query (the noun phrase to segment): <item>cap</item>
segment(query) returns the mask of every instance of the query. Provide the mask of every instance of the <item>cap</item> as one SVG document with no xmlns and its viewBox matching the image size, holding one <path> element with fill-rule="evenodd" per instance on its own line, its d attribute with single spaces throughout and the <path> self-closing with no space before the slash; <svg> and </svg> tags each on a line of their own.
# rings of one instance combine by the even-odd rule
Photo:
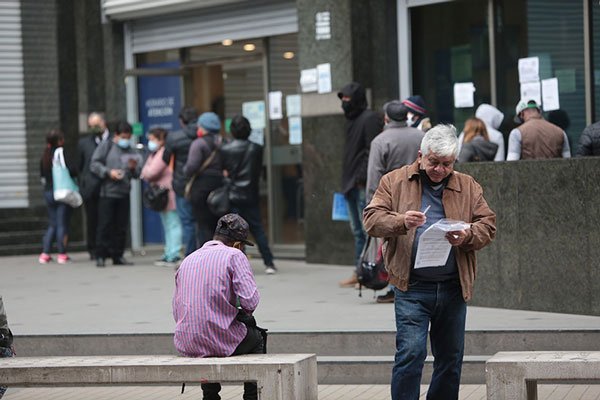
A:
<svg viewBox="0 0 600 400">
<path fill-rule="evenodd" d="M 515 109 L 516 110 L 516 114 L 514 120 L 515 122 L 520 123 L 522 122 L 519 117 L 520 113 L 526 109 L 536 108 L 539 111 L 541 111 L 540 107 L 535 100 L 531 99 L 526 101 L 522 99 L 518 102 L 518 103 Z"/>
<path fill-rule="evenodd" d="M 415 95 L 409 97 L 402 102 L 410 111 L 416 114 L 422 115 L 426 115 L 427 113 L 425 102 L 423 98 L 419 95 Z"/>
<path fill-rule="evenodd" d="M 210 132 L 219 132 L 221 128 L 221 123 L 218 115 L 213 112 L 206 112 L 202 114 L 198 119 L 197 124 L 206 130 Z"/>
<path fill-rule="evenodd" d="M 248 223 L 238 214 L 231 213 L 223 216 L 218 220 L 215 232 L 216 235 L 220 235 L 231 239 L 235 241 L 239 241 L 251 246 L 255 245 L 247 240 L 249 229 Z"/>
<path fill-rule="evenodd" d="M 407 112 L 408 110 L 406 106 L 402 104 L 399 100 L 392 100 L 392 101 L 385 103 L 383 109 L 385 113 L 391 120 L 398 121 L 405 121 L 407 118 Z"/>
</svg>

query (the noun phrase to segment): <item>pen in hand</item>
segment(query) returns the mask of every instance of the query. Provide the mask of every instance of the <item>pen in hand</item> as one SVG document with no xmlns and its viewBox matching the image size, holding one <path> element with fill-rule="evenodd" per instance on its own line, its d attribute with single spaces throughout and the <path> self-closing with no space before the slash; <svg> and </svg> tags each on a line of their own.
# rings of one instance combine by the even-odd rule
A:
<svg viewBox="0 0 600 400">
<path fill-rule="evenodd" d="M 426 214 L 429 209 L 430 209 L 431 205 L 428 205 L 422 213 L 425 214 Z"/>
</svg>

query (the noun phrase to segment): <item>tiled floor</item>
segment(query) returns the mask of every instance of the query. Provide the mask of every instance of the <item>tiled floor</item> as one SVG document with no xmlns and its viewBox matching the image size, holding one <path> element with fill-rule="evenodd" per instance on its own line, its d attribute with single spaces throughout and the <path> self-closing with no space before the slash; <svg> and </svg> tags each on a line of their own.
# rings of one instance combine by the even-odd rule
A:
<svg viewBox="0 0 600 400">
<path fill-rule="evenodd" d="M 202 398 L 200 386 L 187 386 L 184 394 L 180 394 L 180 387 L 166 387 L 144 386 L 142 387 L 98 387 L 76 388 L 20 388 L 10 389 L 2 400 L 81 400 L 152 400 L 157 399 L 198 400 Z M 389 385 L 319 385 L 319 400 L 390 400 Z M 600 400 L 600 385 L 539 385 L 538 391 L 539 399 L 552 400 Z M 461 385 L 459 400 L 485 400 L 486 396 L 485 385 Z M 241 386 L 225 386 L 221 392 L 222 400 L 237 400 L 242 398 L 242 390 Z M 425 399 L 427 388 L 424 384 L 421 389 L 421 398 Z"/>
</svg>

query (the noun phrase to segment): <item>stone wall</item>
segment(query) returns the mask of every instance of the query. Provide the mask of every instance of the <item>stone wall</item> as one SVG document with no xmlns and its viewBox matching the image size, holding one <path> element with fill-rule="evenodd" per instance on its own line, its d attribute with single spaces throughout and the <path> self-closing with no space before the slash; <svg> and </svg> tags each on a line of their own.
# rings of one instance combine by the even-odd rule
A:
<svg viewBox="0 0 600 400">
<path fill-rule="evenodd" d="M 484 189 L 484 196 L 497 215 L 498 234 L 494 242 L 478 254 L 478 273 L 472 305 L 481 306 L 596 315 L 600 315 L 600 214 L 598 203 L 600 196 L 600 158 L 579 158 L 567 160 L 546 160 L 492 163 L 477 163 L 457 165 L 457 169 L 474 176 Z"/>
</svg>

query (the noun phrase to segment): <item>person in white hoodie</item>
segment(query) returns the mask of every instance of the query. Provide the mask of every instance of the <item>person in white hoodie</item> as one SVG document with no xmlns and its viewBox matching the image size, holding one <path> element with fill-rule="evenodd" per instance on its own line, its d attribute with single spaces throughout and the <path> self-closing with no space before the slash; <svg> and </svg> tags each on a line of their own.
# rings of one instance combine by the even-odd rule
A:
<svg viewBox="0 0 600 400">
<path fill-rule="evenodd" d="M 498 149 L 494 158 L 494 161 L 505 161 L 505 144 L 503 134 L 497 130 L 500 126 L 504 118 L 504 114 L 492 105 L 482 103 L 477 109 L 475 115 L 478 118 L 484 121 L 487 131 L 489 137 L 489 141 L 498 145 Z M 461 132 L 458 139 L 459 141 L 459 152 L 462 147 L 464 136 L 464 132 Z"/>
</svg>

